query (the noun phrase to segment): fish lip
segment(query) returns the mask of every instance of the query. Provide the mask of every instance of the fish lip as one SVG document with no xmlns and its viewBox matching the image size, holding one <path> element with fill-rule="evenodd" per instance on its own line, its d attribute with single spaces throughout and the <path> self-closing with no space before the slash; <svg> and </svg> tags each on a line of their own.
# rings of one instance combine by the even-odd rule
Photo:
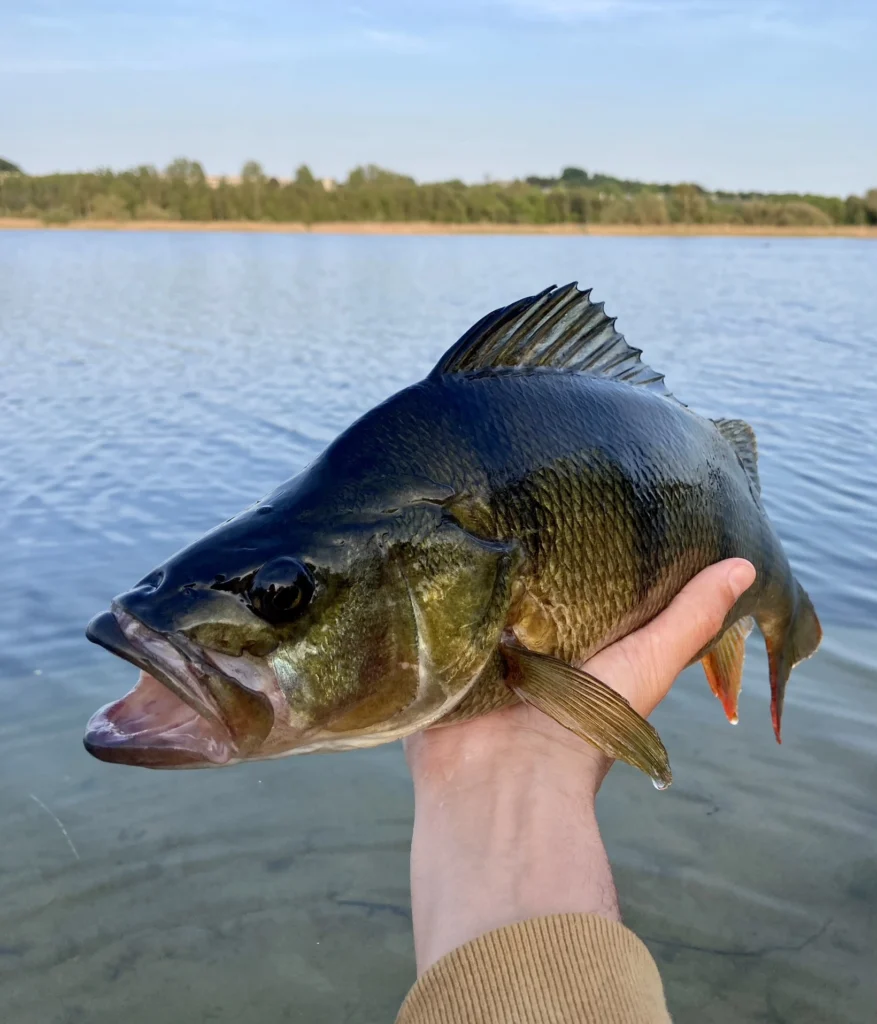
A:
<svg viewBox="0 0 877 1024">
<path fill-rule="evenodd" d="M 265 734 L 271 729 L 265 718 L 266 698 L 248 688 L 213 662 L 205 651 L 181 634 L 167 634 L 154 630 L 115 601 L 110 609 L 93 618 L 85 631 L 88 639 L 141 669 L 141 678 L 130 693 L 98 710 L 89 721 L 83 743 L 90 754 L 102 760 L 151 767 L 195 767 L 207 764 L 221 765 L 248 755 L 263 742 L 265 735 L 253 735 L 248 721 L 234 720 L 241 706 L 252 711 L 255 706 Z M 168 725 L 166 729 L 155 711 L 160 704 Z"/>
<path fill-rule="evenodd" d="M 120 699 L 99 709 L 89 720 L 83 742 L 85 749 L 94 757 L 105 762 L 160 769 L 220 766 L 231 762 L 235 756 L 235 751 L 226 731 L 213 725 L 184 703 L 153 677 L 142 674 L 133 690 Z M 170 721 L 166 716 L 158 723 L 144 711 L 143 690 L 154 696 L 157 689 L 164 698 L 165 712 L 170 704 Z"/>
<path fill-rule="evenodd" d="M 188 674 L 180 671 L 174 660 L 166 656 L 168 649 L 178 652 L 188 669 L 196 669 L 190 650 L 180 649 L 171 636 L 157 632 L 127 611 L 114 601 L 110 609 L 94 617 L 86 627 L 86 638 L 129 662 L 157 680 L 200 715 L 232 736 L 229 726 L 204 685 L 207 670 L 203 658 L 195 671 Z M 216 666 L 211 666 L 210 671 L 228 682 L 234 682 Z"/>
</svg>

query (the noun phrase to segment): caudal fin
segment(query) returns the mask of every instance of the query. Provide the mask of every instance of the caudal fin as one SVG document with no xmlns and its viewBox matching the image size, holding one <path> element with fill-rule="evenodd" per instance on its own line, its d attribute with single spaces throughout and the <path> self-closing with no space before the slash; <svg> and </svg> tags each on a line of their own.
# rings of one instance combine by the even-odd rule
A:
<svg viewBox="0 0 877 1024">
<path fill-rule="evenodd" d="M 766 623 L 759 623 L 765 636 L 769 665 L 772 700 L 771 705 L 772 722 L 777 742 L 781 742 L 781 722 L 786 684 L 793 667 L 816 652 L 822 638 L 822 629 L 811 601 L 804 589 L 795 581 L 795 602 L 792 616 L 781 624 L 776 620 Z"/>
</svg>

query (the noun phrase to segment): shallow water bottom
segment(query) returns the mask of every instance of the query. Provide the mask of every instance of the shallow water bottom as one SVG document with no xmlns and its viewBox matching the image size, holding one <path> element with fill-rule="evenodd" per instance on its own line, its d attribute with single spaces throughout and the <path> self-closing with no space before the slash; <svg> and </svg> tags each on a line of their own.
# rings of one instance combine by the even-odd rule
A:
<svg viewBox="0 0 877 1024">
<path fill-rule="evenodd" d="M 414 977 L 407 876 L 412 800 L 399 745 L 357 753 L 299 758 L 216 771 L 159 773 L 101 765 L 86 756 L 70 723 L 92 711 L 92 698 L 83 696 L 80 709 L 53 710 L 53 696 L 64 691 L 63 678 L 43 678 L 20 689 L 16 727 L 0 726 L 0 819 L 5 825 L 0 857 L 0 987 L 6 1024 L 106 1024 L 169 1021 L 391 1021 Z M 771 739 L 764 658 L 751 643 L 739 727 L 727 726 L 698 669 L 689 671 L 655 718 L 673 759 L 676 782 L 667 793 L 656 793 L 645 778 L 621 765 L 613 770 L 601 796 L 600 814 L 627 922 L 647 941 L 661 968 L 675 1022 L 872 1022 L 877 1006 L 873 952 L 877 945 L 876 765 L 869 755 L 877 652 L 871 637 L 834 630 L 818 658 L 795 671 L 781 748 Z M 823 732 L 826 706 L 847 722 L 842 744 Z M 858 650 L 856 664 L 845 660 L 846 649 Z"/>
</svg>

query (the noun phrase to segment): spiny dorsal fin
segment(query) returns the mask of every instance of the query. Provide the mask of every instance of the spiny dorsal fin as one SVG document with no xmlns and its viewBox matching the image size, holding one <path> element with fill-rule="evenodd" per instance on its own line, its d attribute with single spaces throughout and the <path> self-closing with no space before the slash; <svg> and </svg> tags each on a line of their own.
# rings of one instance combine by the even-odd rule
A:
<svg viewBox="0 0 877 1024">
<path fill-rule="evenodd" d="M 606 315 L 603 303 L 591 303 L 590 290 L 580 291 L 574 282 L 561 288 L 553 286 L 536 295 L 518 300 L 485 316 L 466 332 L 444 356 L 432 372 L 433 376 L 470 372 L 495 368 L 553 368 L 602 376 L 649 388 L 667 397 L 673 397 L 664 385 L 664 377 L 640 361 L 641 351 L 628 345 L 623 336 L 615 330 L 615 319 Z"/>
<path fill-rule="evenodd" d="M 722 435 L 733 447 L 757 494 L 761 493 L 757 464 L 757 442 L 755 433 L 752 427 L 743 420 L 731 419 L 719 419 L 713 421 Z"/>
</svg>

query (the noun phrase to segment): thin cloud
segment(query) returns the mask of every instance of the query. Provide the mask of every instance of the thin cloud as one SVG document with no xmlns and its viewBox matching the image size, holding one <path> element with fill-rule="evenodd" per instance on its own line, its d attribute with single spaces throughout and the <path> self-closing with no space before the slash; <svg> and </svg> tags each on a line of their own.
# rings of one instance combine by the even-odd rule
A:
<svg viewBox="0 0 877 1024">
<path fill-rule="evenodd" d="M 52 75 L 76 72 L 97 72 L 107 70 L 106 62 L 83 60 L 48 59 L 34 59 L 0 59 L 0 75 Z"/>
<path fill-rule="evenodd" d="M 512 16 L 549 22 L 586 23 L 605 23 L 649 19 L 650 32 L 659 22 L 666 22 L 676 32 L 682 30 L 702 38 L 733 34 L 775 40 L 780 43 L 853 49 L 858 48 L 865 34 L 873 32 L 874 20 L 860 8 L 834 9 L 816 2 L 790 3 L 786 0 L 755 0 L 748 2 L 725 0 L 487 0 L 493 8 L 500 7 Z"/>
<path fill-rule="evenodd" d="M 397 53 L 420 53 L 425 51 L 428 47 L 427 41 L 422 37 L 410 33 L 398 31 L 373 29 L 367 29 L 363 31 L 364 39 L 379 48 Z"/>
<path fill-rule="evenodd" d="M 708 3 L 704 0 L 499 0 L 499 5 L 525 16 L 550 20 L 603 20 L 634 15 L 675 15 L 705 11 L 720 12 L 731 7 L 719 1 Z"/>
<path fill-rule="evenodd" d="M 143 45 L 129 44 L 128 48 L 109 53 L 103 50 L 74 57 L 65 54 L 9 56 L 0 53 L 0 78 L 7 76 L 53 76 L 69 74 L 88 74 L 142 72 L 166 72 L 258 64 L 296 60 L 307 52 L 306 44 L 281 40 L 273 41 L 265 40 L 241 42 L 234 39 L 205 38 L 188 41 L 181 40 L 170 46 L 159 47 L 146 40 Z"/>
<path fill-rule="evenodd" d="M 42 31 L 71 32 L 76 31 L 77 25 L 75 21 L 69 18 L 46 15 L 36 15 L 28 14 L 21 17 L 21 23 L 30 28 Z"/>
</svg>

